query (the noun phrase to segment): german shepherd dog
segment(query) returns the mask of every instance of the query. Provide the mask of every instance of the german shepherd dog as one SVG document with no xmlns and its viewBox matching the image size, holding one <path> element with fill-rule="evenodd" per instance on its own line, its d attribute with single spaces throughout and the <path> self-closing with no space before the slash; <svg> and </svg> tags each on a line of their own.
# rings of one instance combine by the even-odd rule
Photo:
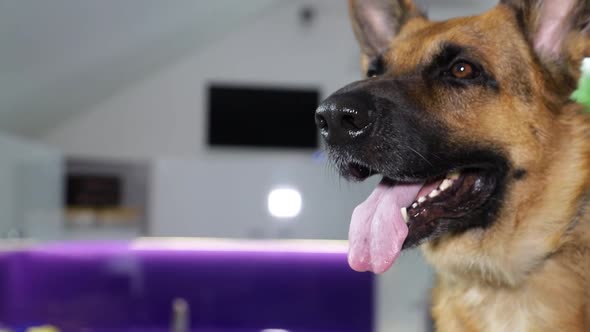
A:
<svg viewBox="0 0 590 332">
<path fill-rule="evenodd" d="M 420 246 L 426 258 L 435 268 L 437 279 L 433 294 L 432 314 L 438 331 L 590 331 L 590 117 L 584 108 L 570 99 L 579 79 L 582 59 L 590 53 L 590 0 L 504 0 L 483 15 L 432 22 L 411 0 L 349 0 L 353 29 L 361 47 L 363 68 L 367 78 L 340 89 L 322 103 L 316 112 L 316 120 L 330 159 L 345 178 L 358 181 L 379 173 L 384 179 L 367 200 L 354 210 L 349 235 L 349 262 L 354 270 L 382 273 L 389 268 L 402 250 Z"/>
</svg>

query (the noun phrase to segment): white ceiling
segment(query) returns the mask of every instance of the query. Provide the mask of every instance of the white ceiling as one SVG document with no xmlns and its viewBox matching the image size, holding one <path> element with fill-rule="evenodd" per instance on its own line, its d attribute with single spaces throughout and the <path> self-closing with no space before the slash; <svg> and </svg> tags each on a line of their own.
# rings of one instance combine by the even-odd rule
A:
<svg viewBox="0 0 590 332">
<path fill-rule="evenodd" d="M 0 129 L 20 135 L 35 137 L 54 126 L 68 116 L 84 110 L 110 96 L 117 91 L 157 70 L 161 67 L 235 29 L 261 11 L 286 0 L 0 0 Z M 496 0 L 424 0 L 429 3 L 429 14 L 435 18 L 443 18 L 488 9 Z M 340 1 L 345 5 L 343 0 L 323 0 L 328 1 Z"/>
</svg>

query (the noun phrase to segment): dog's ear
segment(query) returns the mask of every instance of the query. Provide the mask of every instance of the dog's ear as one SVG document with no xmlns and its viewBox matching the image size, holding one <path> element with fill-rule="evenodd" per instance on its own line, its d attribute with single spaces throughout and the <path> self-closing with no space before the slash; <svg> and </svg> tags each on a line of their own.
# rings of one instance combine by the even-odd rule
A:
<svg viewBox="0 0 590 332">
<path fill-rule="evenodd" d="M 406 22 L 412 18 L 424 16 L 412 0 L 349 0 L 349 8 L 354 32 L 360 44 L 363 54 L 371 58 L 381 54 L 388 49 L 392 40 Z"/>
<path fill-rule="evenodd" d="M 564 75 L 577 76 L 578 70 L 583 58 L 590 55 L 590 1 L 586 0 L 501 0 L 501 3 L 510 7 L 516 12 L 517 18 L 528 40 L 542 62 L 555 72 L 557 65 Z"/>
</svg>

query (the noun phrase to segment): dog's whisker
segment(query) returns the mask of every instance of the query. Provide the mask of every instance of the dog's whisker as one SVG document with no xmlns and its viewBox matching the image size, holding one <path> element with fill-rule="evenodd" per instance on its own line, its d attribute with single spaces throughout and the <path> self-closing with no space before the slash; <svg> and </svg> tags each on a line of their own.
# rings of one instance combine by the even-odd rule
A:
<svg viewBox="0 0 590 332">
<path fill-rule="evenodd" d="M 416 150 L 409 146 L 406 146 L 406 148 L 407 148 L 416 154 L 429 164 L 430 166 L 434 166 L 433 165 L 426 157 L 421 154 Z"/>
</svg>

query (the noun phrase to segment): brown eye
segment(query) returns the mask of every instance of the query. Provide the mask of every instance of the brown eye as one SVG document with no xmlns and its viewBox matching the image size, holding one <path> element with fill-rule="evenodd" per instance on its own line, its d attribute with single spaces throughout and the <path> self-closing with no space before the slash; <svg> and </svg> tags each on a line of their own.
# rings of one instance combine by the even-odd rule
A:
<svg viewBox="0 0 590 332">
<path fill-rule="evenodd" d="M 454 78 L 461 79 L 471 79 L 475 78 L 480 75 L 476 68 L 468 62 L 461 61 L 454 64 L 453 65 L 451 69 L 450 73 Z"/>
</svg>

